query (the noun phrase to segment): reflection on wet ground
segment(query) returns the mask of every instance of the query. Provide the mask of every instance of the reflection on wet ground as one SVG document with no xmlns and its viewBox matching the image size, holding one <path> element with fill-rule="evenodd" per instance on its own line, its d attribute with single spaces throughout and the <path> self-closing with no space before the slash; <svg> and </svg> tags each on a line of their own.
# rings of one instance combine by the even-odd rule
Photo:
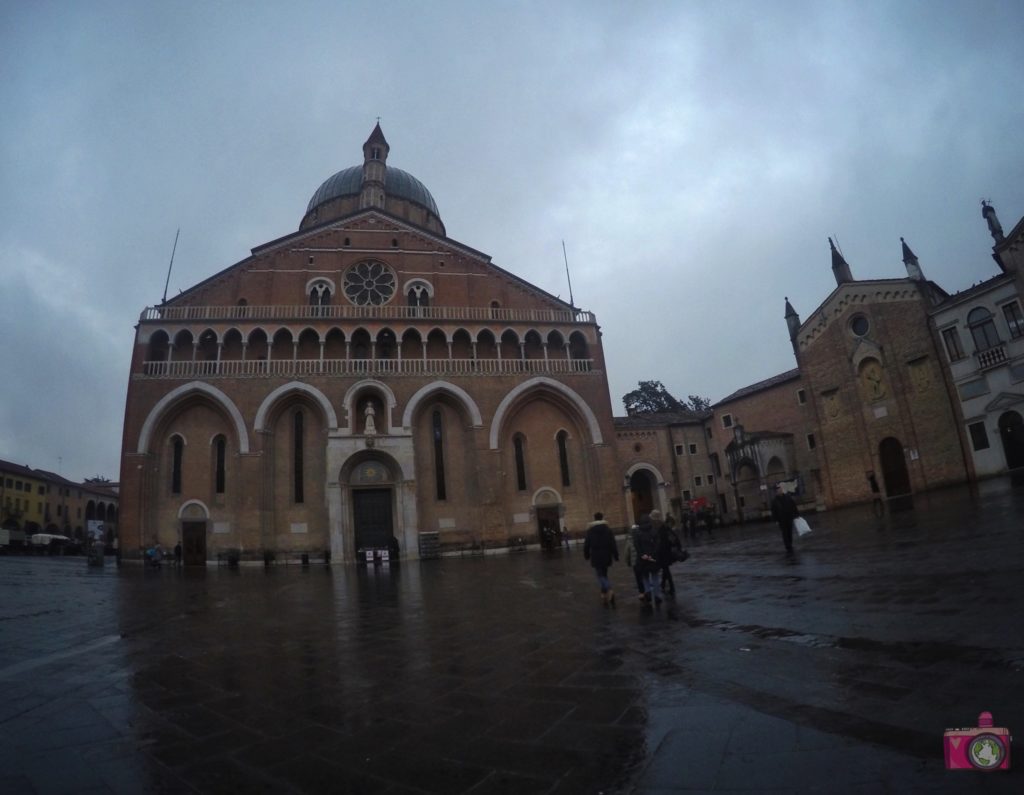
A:
<svg viewBox="0 0 1024 795">
<path fill-rule="evenodd" d="M 1024 491 L 998 480 L 972 494 L 963 488 L 915 497 L 913 509 L 874 517 L 869 506 L 811 516 L 814 531 L 788 559 L 774 525 L 758 524 L 720 530 L 691 544 L 692 559 L 675 567 L 678 595 L 654 612 L 634 603 L 632 577 L 621 564 L 612 569 L 619 607 L 604 609 L 580 549 L 432 561 L 389 569 L 295 567 L 189 570 L 87 569 L 82 559 L 0 558 L 0 792 L 616 792 L 757 787 L 755 778 L 739 776 L 761 747 L 775 748 L 792 725 L 793 752 L 836 738 L 845 753 L 887 754 L 885 788 L 928 781 L 929 789 L 942 791 L 941 734 L 946 726 L 970 724 L 987 708 L 1001 725 L 1024 727 L 1024 639 L 1021 631 Z M 680 738 L 697 731 L 722 747 L 690 760 Z M 780 779 L 779 789 L 819 788 L 835 775 L 807 769 L 800 780 Z"/>
</svg>

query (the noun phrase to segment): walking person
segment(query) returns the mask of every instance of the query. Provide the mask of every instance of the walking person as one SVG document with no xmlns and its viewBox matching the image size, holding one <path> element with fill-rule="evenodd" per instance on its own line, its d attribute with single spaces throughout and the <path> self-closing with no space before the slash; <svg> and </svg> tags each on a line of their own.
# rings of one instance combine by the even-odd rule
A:
<svg viewBox="0 0 1024 795">
<path fill-rule="evenodd" d="M 635 547 L 643 590 L 640 598 L 647 605 L 653 603 L 660 604 L 662 600 L 661 596 L 656 591 L 656 575 L 660 568 L 657 561 L 658 543 L 658 538 L 652 523 L 652 516 L 656 515 L 659 523 L 661 519 L 660 512 L 654 511 L 649 515 L 642 516 L 638 528 L 634 533 L 632 541 Z"/>
<path fill-rule="evenodd" d="M 175 567 L 180 567 L 182 563 L 182 547 L 179 541 L 174 548 L 174 555 Z"/>
<path fill-rule="evenodd" d="M 639 528 L 638 524 L 633 524 L 626 544 L 626 563 L 633 573 L 637 587 L 638 595 L 642 596 L 644 593 L 644 586 L 641 572 L 639 564 L 639 560 L 633 540 L 633 536 Z"/>
<path fill-rule="evenodd" d="M 657 527 L 658 543 L 657 561 L 661 569 L 660 589 L 673 597 L 675 594 L 675 587 L 670 567 L 672 563 L 676 561 L 676 550 L 681 548 L 681 542 L 674 528 L 674 519 L 671 515 L 666 517 L 665 522 Z"/>
<path fill-rule="evenodd" d="M 594 515 L 594 521 L 589 524 L 586 532 L 583 553 L 585 559 L 589 560 L 595 571 L 600 589 L 602 603 L 608 606 L 615 606 L 615 596 L 608 578 L 608 568 L 619 559 L 617 544 L 613 533 L 608 525 L 604 520 L 603 513 L 597 511 Z"/>
<path fill-rule="evenodd" d="M 792 540 L 794 519 L 799 516 L 799 511 L 793 497 L 785 492 L 781 484 L 776 484 L 776 494 L 771 503 L 771 513 L 773 518 L 779 525 L 787 554 L 793 554 Z"/>
</svg>

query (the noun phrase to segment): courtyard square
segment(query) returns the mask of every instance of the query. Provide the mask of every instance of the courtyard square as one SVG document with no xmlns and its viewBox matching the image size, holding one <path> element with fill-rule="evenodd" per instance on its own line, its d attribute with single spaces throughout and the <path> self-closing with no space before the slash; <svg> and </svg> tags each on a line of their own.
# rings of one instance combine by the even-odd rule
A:
<svg viewBox="0 0 1024 795">
<path fill-rule="evenodd" d="M 942 734 L 949 727 L 974 726 L 981 710 L 993 712 L 996 725 L 1024 732 L 1024 595 L 1024 486 L 1001 479 L 966 488 L 915 496 L 913 507 L 877 518 L 868 506 L 811 515 L 812 532 L 787 559 L 777 527 L 769 522 L 722 528 L 689 544 L 691 559 L 674 567 L 678 593 L 654 611 L 637 604 L 632 575 L 621 562 L 611 569 L 618 607 L 604 608 L 581 548 L 442 558 L 386 568 L 310 565 L 143 569 L 139 564 L 88 569 L 83 558 L 0 557 L 0 791 L 7 793 L 273 792 L 403 793 L 942 792 L 1021 792 L 1020 756 L 1009 773 L 948 772 L 943 767 Z"/>
</svg>

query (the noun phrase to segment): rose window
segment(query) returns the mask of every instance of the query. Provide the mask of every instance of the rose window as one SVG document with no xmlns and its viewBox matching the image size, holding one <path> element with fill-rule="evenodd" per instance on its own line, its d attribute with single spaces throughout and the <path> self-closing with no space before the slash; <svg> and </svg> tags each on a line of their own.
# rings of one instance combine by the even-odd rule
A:
<svg viewBox="0 0 1024 795">
<path fill-rule="evenodd" d="M 347 298 L 355 304 L 360 305 L 380 305 L 389 301 L 394 296 L 396 285 L 396 278 L 389 268 L 382 263 L 375 261 L 367 261 L 356 264 L 345 274 L 343 289 Z"/>
</svg>

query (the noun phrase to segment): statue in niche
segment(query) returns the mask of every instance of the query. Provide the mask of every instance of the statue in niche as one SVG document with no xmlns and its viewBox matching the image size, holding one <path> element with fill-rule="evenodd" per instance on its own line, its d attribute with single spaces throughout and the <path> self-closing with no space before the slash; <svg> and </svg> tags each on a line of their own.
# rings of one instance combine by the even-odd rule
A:
<svg viewBox="0 0 1024 795">
<path fill-rule="evenodd" d="M 368 401 L 364 412 L 365 420 L 365 427 L 364 431 L 365 435 L 374 435 L 376 432 L 374 417 L 375 417 L 375 411 L 373 401 Z"/>
<path fill-rule="evenodd" d="M 873 361 L 869 361 L 864 367 L 862 371 L 863 380 L 869 396 L 871 400 L 877 400 L 886 396 L 886 386 L 883 379 L 883 374 L 881 366 L 878 362 Z"/>
</svg>

